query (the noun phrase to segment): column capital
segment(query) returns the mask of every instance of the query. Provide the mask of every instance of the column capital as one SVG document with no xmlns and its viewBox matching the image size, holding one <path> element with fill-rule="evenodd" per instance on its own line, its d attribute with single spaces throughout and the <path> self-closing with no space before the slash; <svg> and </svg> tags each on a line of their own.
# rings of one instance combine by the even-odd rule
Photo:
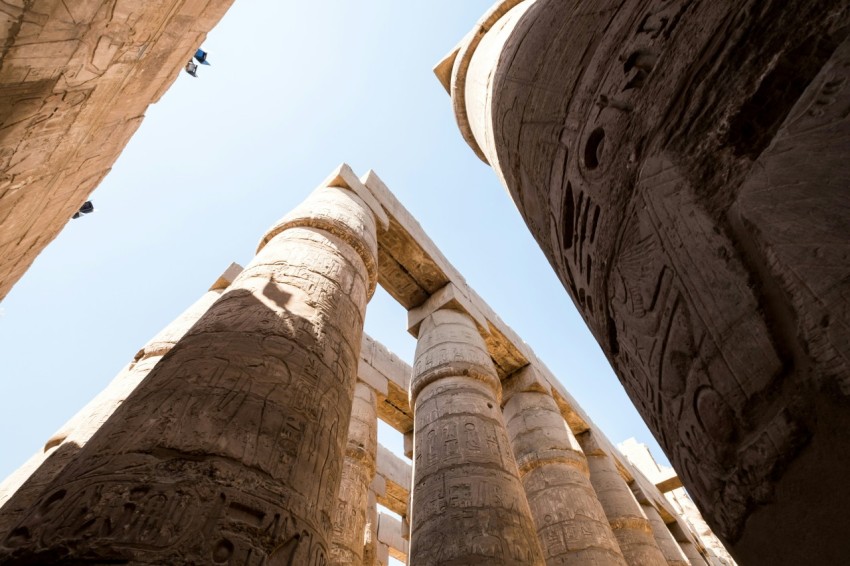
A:
<svg viewBox="0 0 850 566">
<path fill-rule="evenodd" d="M 490 388 L 499 402 L 501 397 L 501 386 L 495 367 L 484 342 L 472 317 L 465 313 L 444 308 L 431 313 L 421 322 L 410 389 L 410 405 L 414 406 L 418 396 L 428 385 L 447 377 L 469 377 L 482 383 Z"/>
<path fill-rule="evenodd" d="M 389 221 L 385 211 L 371 192 L 356 176 L 347 164 L 342 164 L 330 175 L 298 206 L 269 229 L 260 241 L 257 250 L 258 254 L 274 238 L 290 228 L 312 228 L 325 231 L 341 239 L 351 246 L 361 258 L 366 266 L 369 277 L 369 297 L 373 294 L 376 288 L 378 275 L 377 262 L 377 225 L 386 230 Z"/>
<path fill-rule="evenodd" d="M 551 387 L 544 377 L 540 373 L 532 364 L 528 364 L 510 375 L 502 382 L 503 394 L 502 401 L 502 405 L 508 402 L 513 395 L 519 393 L 540 393 L 552 397 L 554 405 L 555 402 L 551 392 Z"/>
<path fill-rule="evenodd" d="M 408 311 L 408 332 L 415 337 L 419 336 L 420 326 L 427 317 L 440 310 L 456 311 L 466 315 L 472 320 L 482 336 L 486 336 L 490 334 L 488 321 L 481 311 L 465 293 L 453 282 L 449 282 L 433 294 L 421 305 Z"/>
</svg>

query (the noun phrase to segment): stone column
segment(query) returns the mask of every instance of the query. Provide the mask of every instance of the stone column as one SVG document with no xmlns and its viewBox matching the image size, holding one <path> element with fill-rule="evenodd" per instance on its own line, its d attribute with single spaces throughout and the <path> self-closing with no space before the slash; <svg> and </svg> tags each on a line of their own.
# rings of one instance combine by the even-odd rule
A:
<svg viewBox="0 0 850 566">
<path fill-rule="evenodd" d="M 590 430 L 577 437 L 588 460 L 590 479 L 605 512 L 626 562 L 631 565 L 650 566 L 666 566 L 667 563 L 654 538 L 650 524 L 628 485 L 618 471 L 613 460 L 598 444 Z"/>
<path fill-rule="evenodd" d="M 645 515 L 649 521 L 653 534 L 657 544 L 669 566 L 688 566 L 689 562 L 679 545 L 659 513 L 653 505 L 646 503 L 642 503 L 641 506 Z"/>
<path fill-rule="evenodd" d="M 675 522 L 667 525 L 679 545 L 683 553 L 687 558 L 690 566 L 707 566 L 707 561 L 694 542 L 691 537 L 696 537 L 696 535 L 688 535 L 683 527 L 683 519 L 679 518 Z"/>
<path fill-rule="evenodd" d="M 199 319 L 217 299 L 243 268 L 233 263 L 215 282 L 204 295 L 148 342 L 136 355 L 133 361 L 129 364 L 96 396 L 67 422 L 46 442 L 44 447 L 4 481 L 0 485 L 0 542 L 4 539 L 11 529 L 21 518 L 22 513 L 34 503 L 46 487 L 66 466 L 158 362 Z"/>
<path fill-rule="evenodd" d="M 2 544 L 0 563 L 75 563 L 86 562 L 283 564 L 326 565 L 332 531 L 331 520 L 342 468 L 366 304 L 376 286 L 376 228 L 374 215 L 353 189 L 366 190 L 340 172 L 268 232 L 257 255 L 226 292 L 157 365 L 51 485 Z"/>
<path fill-rule="evenodd" d="M 410 563 L 419 566 L 450 564 L 479 565 L 543 565 L 543 560 L 500 410 L 501 387 L 490 356 L 473 320 L 465 314 L 443 309 L 431 313 L 421 322 L 411 385 L 411 404 L 414 408 L 414 479 L 412 491 Z"/>
<path fill-rule="evenodd" d="M 378 516 L 376 495 L 372 489 L 369 489 L 367 496 L 366 524 L 364 530 L 364 535 L 363 566 L 377 566 L 377 534 Z"/>
<path fill-rule="evenodd" d="M 338 498 L 338 504 L 333 515 L 334 529 L 330 563 L 334 565 L 359 565 L 363 563 L 369 487 L 375 475 L 377 447 L 377 420 L 376 397 L 372 390 L 363 383 L 358 383 L 356 387 Z"/>
<path fill-rule="evenodd" d="M 522 481 L 547 565 L 573 565 L 622 566 L 626 564 L 602 507 L 590 482 L 587 461 L 573 434 L 567 426 L 554 400 L 531 366 L 527 366 L 505 383 L 504 415 Z"/>
</svg>

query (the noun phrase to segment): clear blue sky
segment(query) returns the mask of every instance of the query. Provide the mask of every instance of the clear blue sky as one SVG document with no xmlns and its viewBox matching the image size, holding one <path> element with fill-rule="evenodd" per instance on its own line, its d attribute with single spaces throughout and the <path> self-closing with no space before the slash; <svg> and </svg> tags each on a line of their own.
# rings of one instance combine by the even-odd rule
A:
<svg viewBox="0 0 850 566">
<path fill-rule="evenodd" d="M 463 37 L 494 0 L 365 1 L 283 2 L 276 0 L 238 0 L 204 44 L 213 66 L 200 68 L 197 80 L 183 73 L 161 101 L 150 108 L 142 126 L 93 197 L 97 213 L 72 221 L 0 304 L 0 429 L 3 433 L 0 477 L 5 477 L 39 448 L 67 419 L 102 389 L 148 339 L 200 296 L 232 260 L 246 265 L 266 228 L 302 200 L 336 166 L 345 160 L 360 174 L 374 168 L 473 287 L 555 373 L 614 443 L 633 436 L 650 445 L 657 458 L 665 460 L 492 170 L 479 161 L 460 138 L 447 96 L 430 69 Z M 406 332 L 406 313 L 380 290 L 368 311 L 366 330 L 410 363 L 416 343 Z"/>
</svg>

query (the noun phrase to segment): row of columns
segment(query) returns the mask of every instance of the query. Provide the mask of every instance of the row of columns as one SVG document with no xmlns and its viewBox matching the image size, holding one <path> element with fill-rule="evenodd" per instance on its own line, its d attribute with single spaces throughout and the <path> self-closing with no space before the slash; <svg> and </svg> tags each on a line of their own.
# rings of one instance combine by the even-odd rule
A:
<svg viewBox="0 0 850 566">
<path fill-rule="evenodd" d="M 436 564 L 521 564 L 625 566 L 705 565 L 698 553 L 686 556 L 653 505 L 641 506 L 610 455 L 600 447 L 590 430 L 575 438 L 545 384 L 530 365 L 501 383 L 475 320 L 454 302 L 442 308 L 438 305 L 418 325 L 418 339 L 410 395 L 414 413 L 414 474 L 411 498 L 410 563 L 416 566 Z"/>
<path fill-rule="evenodd" d="M 0 561 L 10 564 L 96 562 L 250 564 L 376 564 L 376 501 L 368 489 L 375 475 L 377 411 L 375 393 L 355 380 L 365 309 L 377 283 L 377 225 L 382 213 L 356 179 L 343 170 L 265 234 L 256 256 L 225 290 L 203 298 L 164 340 L 154 339 L 133 367 L 86 415 L 96 415 L 96 426 L 71 427 L 48 446 L 74 445 L 72 450 L 27 490 L 18 489 L 20 503 L 0 509 L 0 521 L 8 526 L 0 539 Z M 544 564 L 647 565 L 678 564 L 655 532 L 662 518 L 647 517 L 610 458 L 588 433 L 575 438 L 531 367 L 515 375 L 502 386 L 475 319 L 454 304 L 438 306 L 421 320 L 410 394 L 414 415 L 414 470 L 410 509 L 410 563 L 419 566 L 442 564 Z"/>
</svg>

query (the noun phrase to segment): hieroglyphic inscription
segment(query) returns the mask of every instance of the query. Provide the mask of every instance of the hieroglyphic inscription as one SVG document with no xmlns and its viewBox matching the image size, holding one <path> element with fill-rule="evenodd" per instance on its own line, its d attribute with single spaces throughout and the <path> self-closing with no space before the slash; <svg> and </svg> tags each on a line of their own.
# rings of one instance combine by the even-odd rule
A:
<svg viewBox="0 0 850 566">
<path fill-rule="evenodd" d="M 364 548 L 364 532 L 367 521 L 367 504 L 369 496 L 369 487 L 375 474 L 377 446 L 377 411 L 375 394 L 364 383 L 358 383 L 356 387 L 341 480 L 336 505 L 333 516 L 333 536 L 329 563 L 341 565 L 362 563 Z"/>
<path fill-rule="evenodd" d="M 847 299 L 840 282 L 846 280 L 846 160 L 839 156 L 846 145 L 848 62 L 846 46 L 849 12 L 812 4 L 725 5 L 676 0 L 597 2 L 568 7 L 544 0 L 527 13 L 506 45 L 489 83 L 495 152 L 491 156 L 523 216 L 611 361 L 628 392 L 703 510 L 713 510 L 711 523 L 726 541 L 737 542 L 754 510 L 773 503 L 777 479 L 813 436 L 814 422 L 821 418 L 820 401 L 806 401 L 809 376 L 827 391 L 825 404 L 847 389 Z"/>
<path fill-rule="evenodd" d="M 628 564 L 639 564 L 647 566 L 666 566 L 667 563 L 654 538 L 650 525 L 633 493 L 619 473 L 611 456 L 600 449 L 591 432 L 586 432 L 578 437 L 584 451 L 587 456 L 591 483 L 596 493 L 615 536 L 621 552 Z"/>
<path fill-rule="evenodd" d="M 356 249 L 340 237 L 304 224 L 300 227 L 277 230 L 229 289 L 161 361 L 51 485 L 45 495 L 2 543 L 0 556 L 24 561 L 60 555 L 71 560 L 133 560 L 164 563 L 273 564 L 321 566 L 326 565 L 353 394 L 365 307 L 377 274 L 367 267 L 368 244 Z M 375 240 L 375 222 L 361 201 L 346 189 L 324 188 L 318 191 L 324 203 L 335 200 L 341 209 L 335 231 L 350 239 Z"/>
<path fill-rule="evenodd" d="M 584 564 L 591 560 L 602 566 L 625 566 L 625 562 L 602 507 L 591 484 L 586 460 L 565 422 L 553 398 L 547 393 L 536 391 L 521 391 L 513 393 L 505 405 L 504 411 L 514 453 L 519 464 L 521 478 L 547 564 L 552 565 Z"/>
<path fill-rule="evenodd" d="M 168 0 L 153 2 L 130 0 L 24 1 L 0 2 L 0 189 L 0 299 L 5 295 L 47 243 L 51 241 L 107 173 L 140 123 L 148 105 L 156 101 L 177 77 L 186 61 L 227 9 L 233 0 Z"/>
<path fill-rule="evenodd" d="M 414 479 L 412 502 L 410 562 L 427 565 L 461 561 L 468 564 L 543 564 L 528 505 L 521 487 L 497 398 L 498 386 L 495 370 L 472 320 L 464 314 L 442 310 L 430 315 L 421 325 L 412 384 L 415 426 L 414 433 Z"/>
</svg>

